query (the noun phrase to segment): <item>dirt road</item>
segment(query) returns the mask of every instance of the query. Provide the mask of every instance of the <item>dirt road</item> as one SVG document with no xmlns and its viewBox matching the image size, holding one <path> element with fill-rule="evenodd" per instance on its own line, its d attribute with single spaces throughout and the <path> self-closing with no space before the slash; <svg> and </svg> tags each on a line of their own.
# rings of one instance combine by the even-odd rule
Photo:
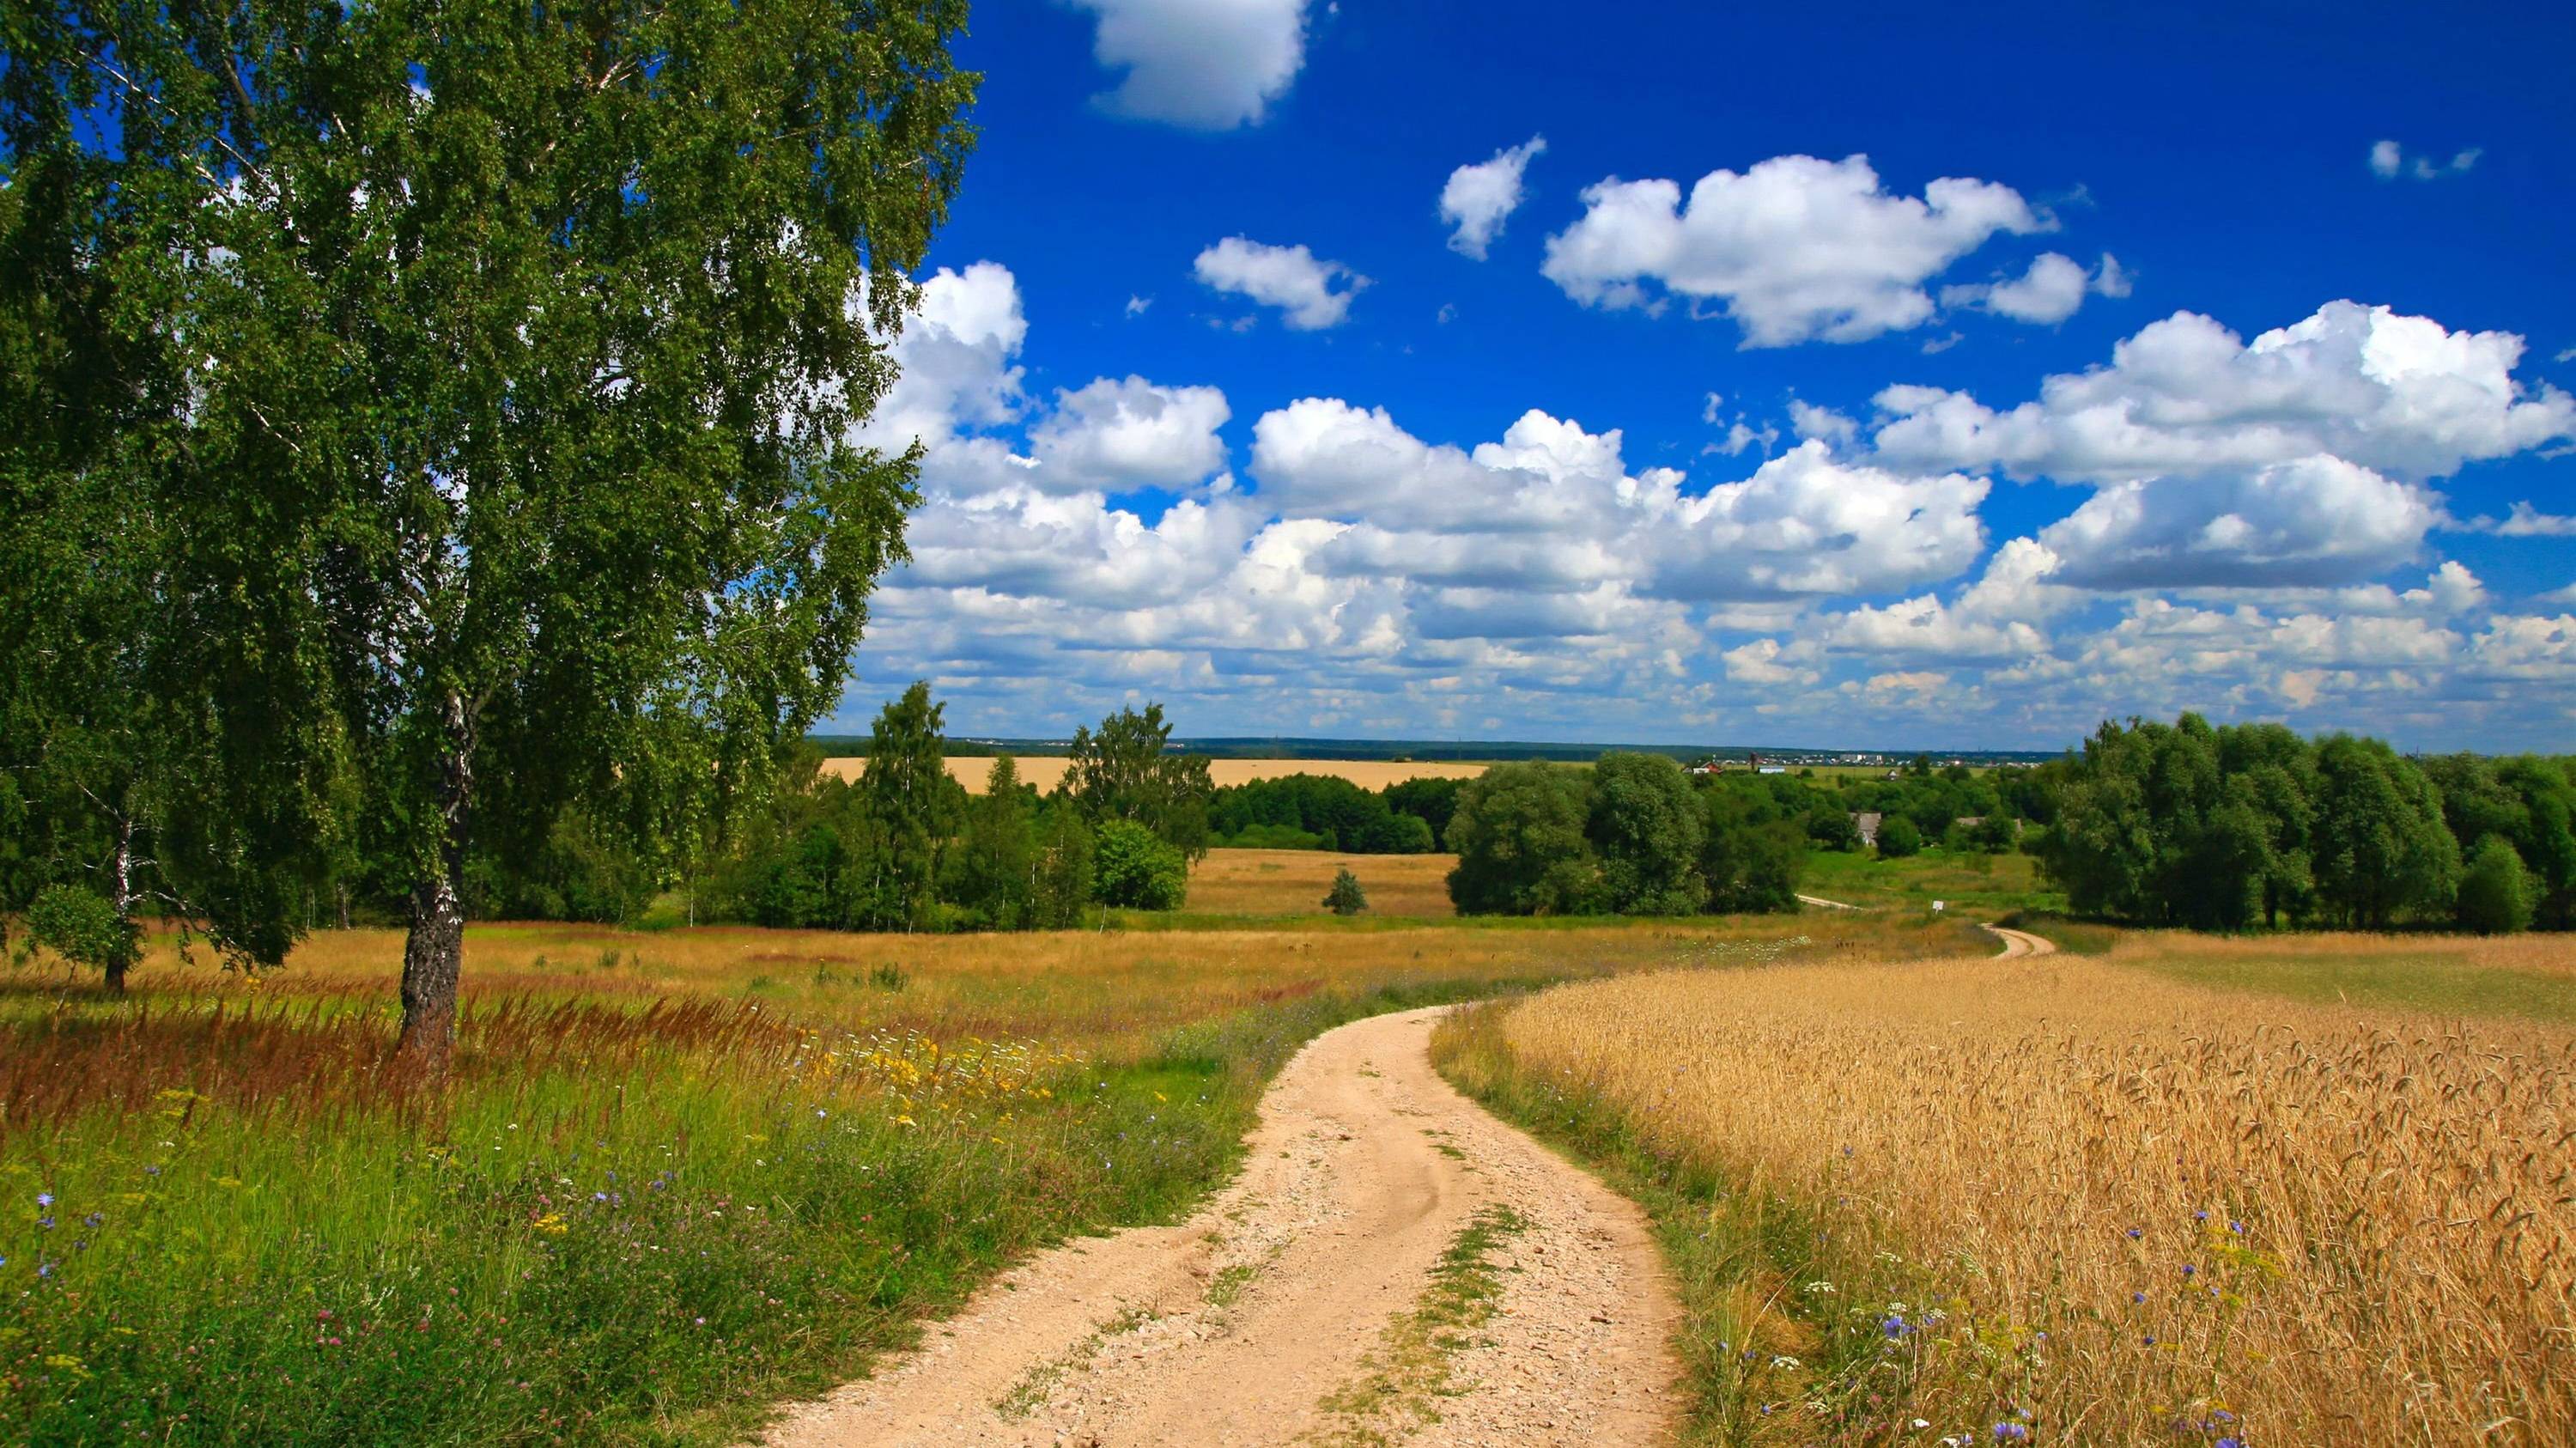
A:
<svg viewBox="0 0 2576 1448">
<path fill-rule="evenodd" d="M 1639 1210 L 1455 1092 L 1432 1071 L 1425 1047 L 1436 1009 L 1371 1018 L 1324 1034 L 1292 1061 L 1269 1090 L 1243 1175 L 1187 1224 L 1083 1241 L 1040 1255 L 977 1296 L 956 1319 L 930 1328 L 923 1350 L 782 1419 L 766 1440 L 777 1448 L 922 1444 L 1265 1444 L 1397 1441 L 1428 1445 L 1615 1444 L 1664 1442 L 1678 1414 L 1677 1369 L 1666 1346 L 1679 1309 Z"/>
<path fill-rule="evenodd" d="M 2023 931 L 1991 925 L 1981 926 L 2003 942 L 2004 948 L 1998 958 L 2016 958 L 2051 954 L 2056 952 L 2056 946 L 2046 938 Z"/>
</svg>

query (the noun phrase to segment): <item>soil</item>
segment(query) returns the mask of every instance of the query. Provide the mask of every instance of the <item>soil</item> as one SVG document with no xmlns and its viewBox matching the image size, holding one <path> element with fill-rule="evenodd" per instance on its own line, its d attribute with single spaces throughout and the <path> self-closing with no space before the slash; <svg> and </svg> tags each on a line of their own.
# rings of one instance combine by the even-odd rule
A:
<svg viewBox="0 0 2576 1448">
<path fill-rule="evenodd" d="M 1288 1064 L 1267 1094 L 1242 1175 L 1186 1223 L 1073 1242 L 1024 1262 L 927 1334 L 921 1349 L 816 1402 L 792 1406 L 765 1439 L 776 1448 L 933 1444 L 1173 1445 L 1398 1442 L 1428 1445 L 1618 1444 L 1668 1442 L 1679 1421 L 1678 1369 L 1668 1347 L 1680 1310 L 1640 1210 L 1460 1095 L 1432 1070 L 1426 1048 L 1436 1009 L 1370 1018 L 1321 1035 Z M 1492 1295 L 1469 1317 L 1422 1328 L 1441 1258 L 1473 1225 L 1511 1223 L 1479 1238 Z"/>
</svg>

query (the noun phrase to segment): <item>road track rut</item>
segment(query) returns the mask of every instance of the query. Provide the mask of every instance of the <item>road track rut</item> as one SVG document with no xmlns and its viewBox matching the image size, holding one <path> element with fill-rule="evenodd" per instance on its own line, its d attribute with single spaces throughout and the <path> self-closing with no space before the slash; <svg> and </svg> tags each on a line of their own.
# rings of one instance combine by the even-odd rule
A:
<svg viewBox="0 0 2576 1448">
<path fill-rule="evenodd" d="M 1036 1256 L 978 1294 L 957 1317 L 928 1328 L 922 1349 L 781 1418 L 765 1440 L 775 1448 L 950 1444 L 1243 1445 L 1388 1441 L 1427 1445 L 1627 1444 L 1668 1441 L 1681 1410 L 1677 1366 L 1667 1347 L 1680 1311 L 1641 1211 L 1594 1179 L 1462 1097 L 1432 1070 L 1426 1049 L 1438 1008 L 1370 1018 L 1323 1034 L 1291 1061 L 1268 1091 L 1242 1176 L 1184 1224 L 1078 1241 Z M 1485 1253 L 1500 1291 L 1491 1317 L 1463 1331 L 1441 1333 L 1433 1391 L 1384 1392 L 1395 1327 L 1423 1301 L 1441 1257 L 1473 1223 L 1499 1218 L 1517 1223 Z"/>
</svg>

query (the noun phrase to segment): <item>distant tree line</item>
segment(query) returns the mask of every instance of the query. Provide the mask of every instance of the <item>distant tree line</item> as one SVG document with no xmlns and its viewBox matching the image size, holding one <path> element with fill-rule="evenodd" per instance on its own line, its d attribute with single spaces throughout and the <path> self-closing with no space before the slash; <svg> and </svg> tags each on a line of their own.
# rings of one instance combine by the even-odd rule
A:
<svg viewBox="0 0 2576 1448">
<path fill-rule="evenodd" d="M 1444 840 L 1460 858 L 1447 883 L 1453 902 L 1462 913 L 1534 915 L 1675 915 L 1791 909 L 1807 849 L 1804 805 L 1772 787 L 1768 777 L 1690 776 L 1669 756 L 1610 752 L 1586 770 L 1537 761 L 1495 766 L 1460 789 Z"/>
<path fill-rule="evenodd" d="M 1210 807 L 1211 828 L 1222 845 L 1243 848 L 1317 849 L 1376 854 L 1433 853 L 1439 849 L 1438 837 L 1452 813 L 1463 780 L 1439 778 L 1410 779 L 1374 792 L 1342 777 L 1301 773 L 1218 788 Z"/>
<path fill-rule="evenodd" d="M 2218 726 L 2187 712 L 2176 722 L 2106 723 L 2053 773 L 2053 820 L 2028 846 L 2076 911 L 2135 921 L 2219 929 L 2310 923 L 2378 929 L 2405 923 L 2451 925 L 2487 933 L 2576 925 L 2576 762 L 2563 758 L 2403 757 L 2382 741 L 2337 734 L 2310 741 L 2277 724 Z"/>
</svg>

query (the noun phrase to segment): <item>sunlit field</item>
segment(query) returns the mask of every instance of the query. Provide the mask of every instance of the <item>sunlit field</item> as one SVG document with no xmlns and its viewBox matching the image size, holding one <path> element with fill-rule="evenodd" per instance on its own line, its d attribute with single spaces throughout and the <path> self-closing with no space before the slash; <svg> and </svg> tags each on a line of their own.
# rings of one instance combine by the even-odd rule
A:
<svg viewBox="0 0 2576 1448">
<path fill-rule="evenodd" d="M 1927 909 L 1933 900 L 1945 901 L 1945 909 L 1984 912 L 1985 918 L 2012 910 L 2063 910 L 2065 897 L 2040 878 L 2036 860 L 2018 852 L 1991 854 L 1933 849 L 1902 859 L 1879 859 L 1872 851 L 1810 851 L 1801 891 L 1855 905 Z"/>
<path fill-rule="evenodd" d="M 496 924 L 469 929 L 456 1077 L 425 1098 L 386 1083 L 402 939 L 393 931 L 322 932 L 257 981 L 156 945 L 123 1003 L 46 957 L 0 978 L 0 1442 L 731 1442 L 776 1399 L 848 1378 L 1011 1258 L 1064 1235 L 1173 1216 L 1230 1170 L 1265 1078 L 1312 1033 L 1360 1014 L 1639 968 L 1905 957 L 1956 937 L 1923 921 L 1808 917 L 1482 929 L 1463 921 L 1318 921 L 1293 930 L 1246 917 L 1218 927 L 941 937 Z M 1245 908 L 1268 911 L 1290 887 L 1254 868 Z"/>
<path fill-rule="evenodd" d="M 1215 849 L 1192 871 L 1185 910 L 1265 916 L 1329 913 L 1321 903 L 1337 872 L 1347 867 L 1361 882 L 1368 901 L 1366 913 L 1380 917 L 1441 918 L 1454 915 L 1445 880 L 1456 864 L 1455 855 L 1354 855 L 1320 851 Z"/>
<path fill-rule="evenodd" d="M 2025 1431 L 2034 1441 L 2100 1443 L 2564 1443 L 2576 1437 L 2576 1036 L 2564 1024 L 2576 993 L 2563 942 L 2320 936 L 2284 943 L 2135 935 L 2102 956 L 1898 965 L 1794 964 L 1763 972 L 1648 974 L 1570 986 L 1452 1023 L 1434 1045 L 1454 1080 L 1601 1162 L 1655 1211 L 1686 1289 L 1701 1438 L 1723 1442 L 1994 1442 Z M 2336 985 L 2401 970 L 2526 987 L 2505 1014 L 2419 1013 L 2338 1003 Z"/>
<path fill-rule="evenodd" d="M 1416 762 L 1352 760 L 1215 758 L 1208 762 L 1212 784 L 1222 787 L 1301 774 L 1342 778 L 1372 792 L 1414 778 L 1472 779 L 1486 771 L 1487 762 L 1434 761 Z M 1046 794 L 1055 790 L 1071 766 L 1066 756 L 1013 756 L 1020 780 Z M 943 760 L 949 773 L 974 794 L 982 793 L 995 760 L 985 756 L 950 756 Z M 824 773 L 851 780 L 864 774 L 866 761 L 861 757 L 836 757 L 822 761 Z"/>
</svg>

